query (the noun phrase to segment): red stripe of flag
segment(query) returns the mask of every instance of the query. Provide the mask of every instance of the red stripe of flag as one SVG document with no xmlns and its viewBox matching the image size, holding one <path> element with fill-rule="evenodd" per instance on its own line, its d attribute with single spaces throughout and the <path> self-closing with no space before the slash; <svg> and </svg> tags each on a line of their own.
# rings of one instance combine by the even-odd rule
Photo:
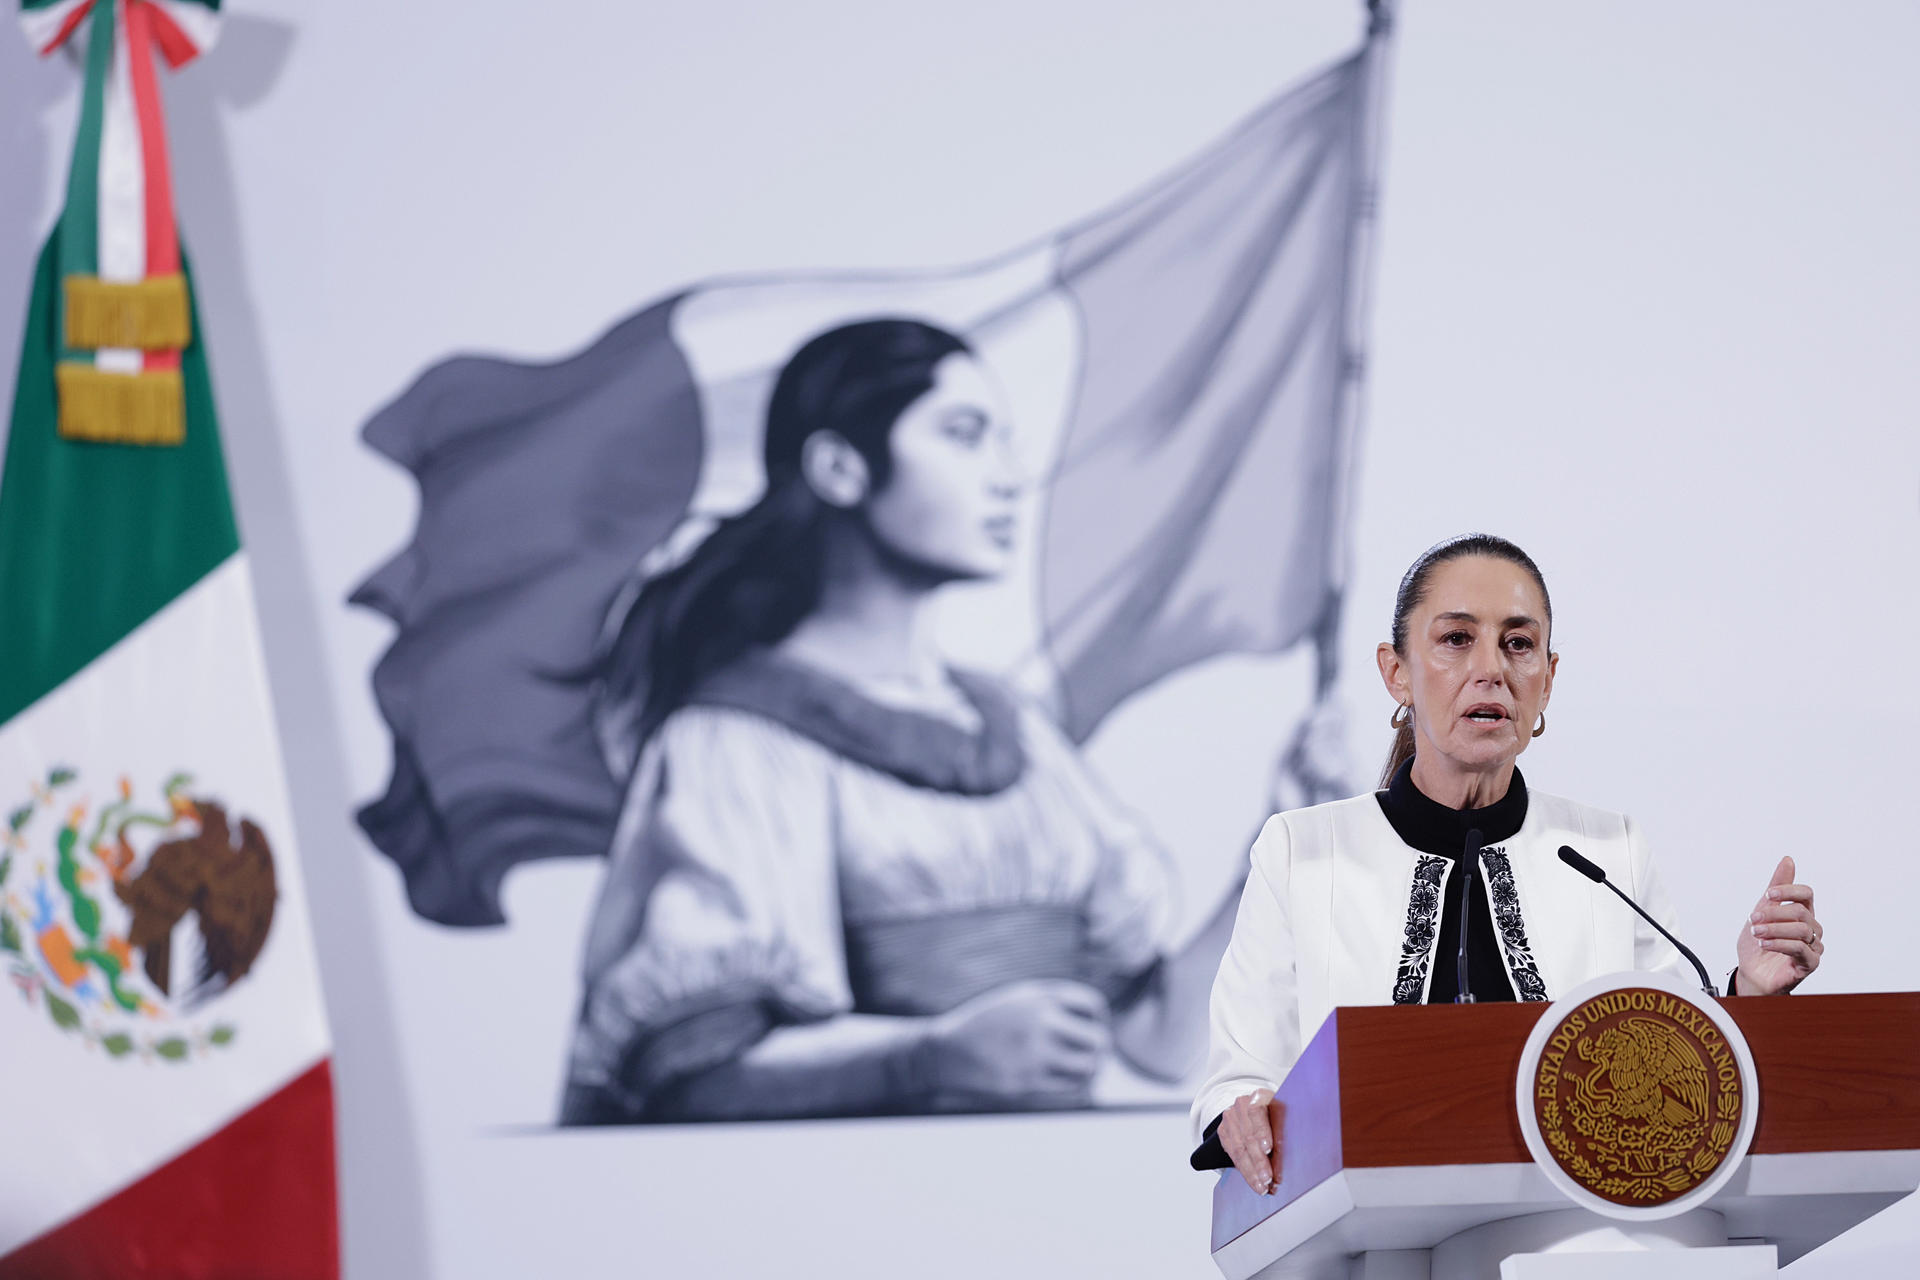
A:
<svg viewBox="0 0 1920 1280">
<path fill-rule="evenodd" d="M 332 1095 L 329 1064 L 323 1061 L 189 1150 L 85 1212 L 0 1259 L 1 1280 L 339 1280 L 339 1259 Z"/>
<path fill-rule="evenodd" d="M 155 42 L 171 68 L 176 70 L 197 56 L 200 50 L 165 10 L 156 5 L 137 0 L 137 7 L 151 11 Z"/>
<path fill-rule="evenodd" d="M 42 56 L 48 55 L 58 48 L 68 39 L 79 24 L 90 15 L 94 7 L 94 0 L 87 0 L 68 14 L 55 34 L 39 51 Z"/>
<path fill-rule="evenodd" d="M 128 56 L 144 171 L 146 273 L 150 276 L 177 274 L 180 263 L 163 114 L 152 54 L 156 39 L 153 19 L 160 12 L 152 5 L 136 0 L 126 5 Z M 148 370 L 180 368 L 180 352 L 168 350 L 144 352 L 143 366 Z M 172 21 L 159 14 L 162 23 L 180 39 L 184 39 Z"/>
</svg>

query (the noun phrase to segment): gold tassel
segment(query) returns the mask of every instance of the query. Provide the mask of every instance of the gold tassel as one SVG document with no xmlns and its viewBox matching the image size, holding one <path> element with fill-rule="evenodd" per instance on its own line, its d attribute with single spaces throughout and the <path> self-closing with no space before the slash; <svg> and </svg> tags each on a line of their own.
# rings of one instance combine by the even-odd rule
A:
<svg viewBox="0 0 1920 1280">
<path fill-rule="evenodd" d="M 90 275 L 65 277 L 65 340 L 67 348 L 79 350 L 107 348 L 151 350 L 182 350 L 190 340 L 190 314 L 185 277 L 178 273 L 150 277 L 134 283 L 111 283 Z"/>
<path fill-rule="evenodd" d="M 145 445 L 180 445 L 185 437 L 184 386 L 178 370 L 145 370 L 132 374 L 108 372 L 86 363 L 62 361 L 56 367 L 59 413 L 58 430 L 64 438 L 94 442 Z"/>
</svg>

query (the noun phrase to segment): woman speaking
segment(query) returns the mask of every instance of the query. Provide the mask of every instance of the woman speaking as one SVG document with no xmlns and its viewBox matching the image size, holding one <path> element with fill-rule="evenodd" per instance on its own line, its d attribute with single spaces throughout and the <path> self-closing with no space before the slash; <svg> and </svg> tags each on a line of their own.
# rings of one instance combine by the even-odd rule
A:
<svg viewBox="0 0 1920 1280">
<path fill-rule="evenodd" d="M 1270 817 L 1252 848 L 1250 874 L 1213 991 L 1207 1076 L 1193 1106 L 1197 1168 L 1235 1167 L 1261 1193 L 1271 1192 L 1281 1166 L 1267 1105 L 1311 1034 L 1336 1005 L 1452 1003 L 1459 994 L 1453 957 L 1465 949 L 1471 999 L 1546 1001 L 1588 979 L 1621 970 L 1682 972 L 1678 950 L 1604 889 L 1561 863 L 1557 850 L 1569 844 L 1671 929 L 1672 911 L 1640 831 L 1628 817 L 1527 789 L 1515 759 L 1544 729 L 1558 659 L 1550 647 L 1552 616 L 1545 580 L 1529 555 L 1503 538 L 1472 534 L 1435 545 L 1405 573 L 1396 597 L 1390 642 L 1378 646 L 1378 669 L 1395 702 L 1396 738 L 1378 792 Z M 1817 968 L 1824 950 L 1810 886 L 1794 882 L 1793 861 L 1784 857 L 1740 933 L 1730 995 L 1784 994 Z M 1463 861 L 1470 855 L 1480 890 L 1462 912 Z"/>
</svg>

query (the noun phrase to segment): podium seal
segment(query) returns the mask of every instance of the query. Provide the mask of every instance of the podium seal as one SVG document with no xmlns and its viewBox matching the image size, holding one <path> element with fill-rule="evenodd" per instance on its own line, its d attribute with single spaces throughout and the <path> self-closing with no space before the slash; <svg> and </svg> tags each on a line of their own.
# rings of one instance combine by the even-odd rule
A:
<svg viewBox="0 0 1920 1280">
<path fill-rule="evenodd" d="M 1758 1086 L 1751 1054 L 1738 1027 L 1716 1001 L 1662 974 L 1621 973 L 1587 982 L 1548 1007 L 1525 1044 L 1516 1081 L 1516 1106 L 1528 1150 L 1547 1178 L 1575 1204 L 1617 1219 L 1659 1219 L 1684 1212 L 1706 1201 L 1732 1176 L 1747 1151 L 1757 1119 Z"/>
</svg>

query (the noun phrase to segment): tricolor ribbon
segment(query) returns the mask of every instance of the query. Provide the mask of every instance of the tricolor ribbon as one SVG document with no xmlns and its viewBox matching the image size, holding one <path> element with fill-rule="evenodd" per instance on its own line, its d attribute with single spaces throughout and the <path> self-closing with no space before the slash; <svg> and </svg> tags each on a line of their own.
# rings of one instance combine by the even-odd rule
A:
<svg viewBox="0 0 1920 1280">
<path fill-rule="evenodd" d="M 22 21 L 29 39 L 43 55 L 52 54 L 86 26 L 85 83 L 59 238 L 61 354 L 57 367 L 60 433 L 73 438 L 124 443 L 178 444 L 186 430 L 180 354 L 191 339 L 191 310 L 175 221 L 162 106 L 153 53 L 177 69 L 210 47 L 218 32 L 220 0 L 22 0 Z"/>
</svg>

